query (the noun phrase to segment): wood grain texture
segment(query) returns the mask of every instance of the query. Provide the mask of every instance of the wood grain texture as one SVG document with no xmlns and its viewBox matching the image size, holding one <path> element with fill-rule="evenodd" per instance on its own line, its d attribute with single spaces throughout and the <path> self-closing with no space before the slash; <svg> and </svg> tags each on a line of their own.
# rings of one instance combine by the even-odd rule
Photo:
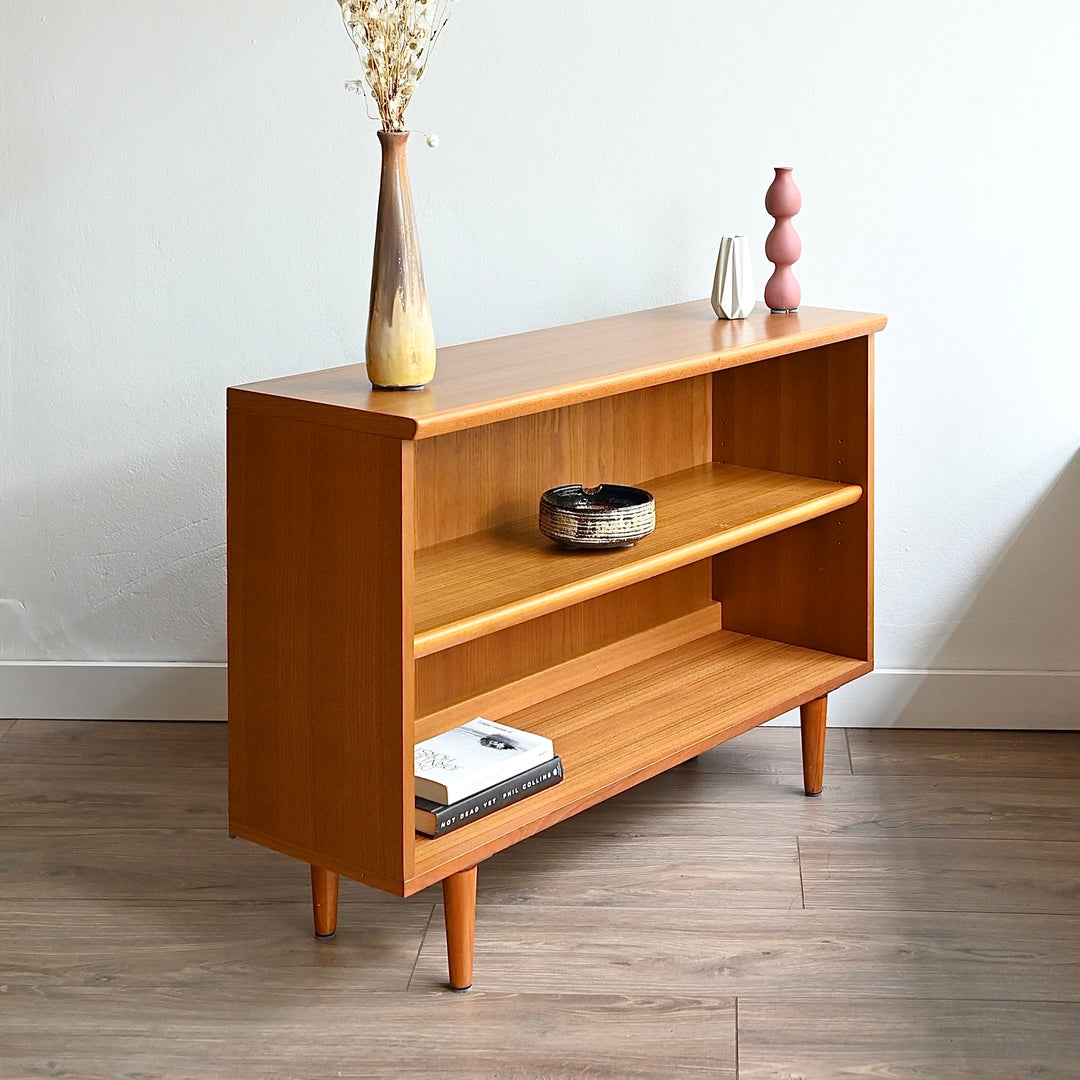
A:
<svg viewBox="0 0 1080 1080">
<path fill-rule="evenodd" d="M 227 725 L 211 722 L 152 722 L 18 719 L 0 743 L 0 763 L 21 764 L 43 763 L 51 765 L 89 765 L 185 767 L 225 766 L 227 761 Z"/>
<path fill-rule="evenodd" d="M 900 911 L 925 910 L 989 911 L 1080 916 L 1080 897 L 1076 885 L 1076 869 L 1080 862 L 1080 835 L 1074 833 L 1058 842 L 964 839 L 820 837 L 803 837 L 799 840 L 805 903 L 808 908 L 840 908 Z"/>
<path fill-rule="evenodd" d="M 869 1076 L 895 1080 L 1014 1080 L 1032 1077 L 1048 1080 L 1075 1080 L 1077 1073 L 1077 1032 L 1080 1028 L 1080 1004 L 1037 1002 L 990 1003 L 984 1000 L 920 1001 L 879 999 L 870 1002 L 849 998 L 798 997 L 785 1001 L 760 1001 L 751 995 L 739 1000 L 739 1080 L 864 1080 Z"/>
<path fill-rule="evenodd" d="M 735 1080 L 735 1007 L 731 998 L 663 997 L 654 994 L 592 995 L 511 993 L 419 994 L 369 993 L 358 1000 L 336 988 L 298 993 L 286 986 L 269 989 L 243 985 L 213 993 L 170 991 L 118 993 L 91 989 L 52 991 L 47 996 L 21 991 L 6 995 L 0 1026 L 4 1049 L 0 1077 L 69 1076 L 87 1080 L 146 1080 L 341 1077 L 351 1080 L 387 1080 L 391 1078 L 493 1080 Z M 43 1009 L 53 1018 L 52 1031 L 41 1025 Z"/>
<path fill-rule="evenodd" d="M 715 597 L 724 604 L 727 628 L 865 660 L 873 659 L 873 422 L 872 417 L 873 339 L 862 338 L 717 373 L 714 388 L 714 457 L 719 462 L 806 475 L 861 487 L 863 495 L 856 505 L 741 547 L 715 558 Z"/>
<path fill-rule="evenodd" d="M 581 906 L 571 914 L 563 904 L 479 904 L 475 988 L 494 991 L 515 988 L 525 976 L 535 992 L 628 993 L 647 984 L 653 994 L 728 994 L 780 1000 L 829 994 L 868 999 L 948 1000 L 966 997 L 975 986 L 986 1001 L 1077 1001 L 1080 996 L 1080 946 L 1073 918 L 971 912 L 767 911 L 731 910 L 705 902 L 695 908 L 643 902 L 639 893 L 631 905 Z M 445 953 L 437 935 L 427 935 L 411 983 L 412 990 L 431 990 L 445 983 Z"/>
<path fill-rule="evenodd" d="M 584 681 L 720 629 L 720 606 L 711 599 L 711 569 L 704 561 L 650 579 L 421 658 L 416 661 L 417 739 L 427 737 L 429 714 L 463 703 L 434 724 L 432 734 L 482 714 L 494 719 L 561 692 Z M 640 648 L 649 650 L 634 660 L 633 653 Z M 574 667 L 583 668 L 588 674 L 571 674 Z M 467 713 L 474 699 L 476 712 Z"/>
<path fill-rule="evenodd" d="M 1080 990 L 1078 915 L 910 909 L 907 876 L 883 887 L 883 861 L 866 857 L 865 892 L 897 907 L 805 910 L 784 902 L 795 890 L 791 846 L 817 836 L 912 844 L 906 864 L 927 880 L 948 856 L 934 839 L 973 837 L 951 857 L 982 883 L 1000 874 L 989 895 L 1030 874 L 1028 839 L 1037 862 L 1050 846 L 1062 850 L 1062 866 L 1075 868 L 1080 785 L 1057 772 L 1075 736 L 1012 733 L 998 760 L 1022 762 L 1030 777 L 968 775 L 988 732 L 949 733 L 952 775 L 917 775 L 889 731 L 858 731 L 862 754 L 898 767 L 897 775 L 847 775 L 844 731 L 827 732 L 828 787 L 822 799 L 802 799 L 798 729 L 758 728 L 489 860 L 479 876 L 476 981 L 469 995 L 445 994 L 446 959 L 437 889 L 405 901 L 342 879 L 341 929 L 330 943 L 311 938 L 307 871 L 290 860 L 190 825 L 185 789 L 202 770 L 161 769 L 160 814 L 174 807 L 173 828 L 143 829 L 139 801 L 107 807 L 109 784 L 78 780 L 80 772 L 118 776 L 117 764 L 71 768 L 71 732 L 34 724 L 33 760 L 22 765 L 27 791 L 44 786 L 37 769 L 54 769 L 53 809 L 27 828 L 4 823 L 0 873 L 0 1076 L 138 1077 L 180 1080 L 265 1076 L 431 1077 L 433 1043 L 439 1047 L 439 1076 L 469 1078 L 734 1076 L 736 998 L 741 1076 L 979 1078 L 1073 1075 Z M 87 784 L 95 791 L 107 828 L 72 828 L 60 804 L 69 776 L 75 803 Z M 138 725 L 144 740 L 141 756 L 130 728 L 123 741 L 134 782 L 157 759 L 163 725 Z M 92 724 L 78 743 L 87 761 L 115 759 L 114 724 Z M 212 748 L 223 725 L 195 725 Z M 860 891 L 844 869 L 844 889 Z"/>
<path fill-rule="evenodd" d="M 3 872 L 0 876 L 0 899 L 32 899 L 48 896 L 54 899 L 177 900 L 298 900 L 310 905 L 310 878 L 307 866 L 261 847 L 227 837 L 225 829 L 201 830 L 180 828 L 146 829 L 134 824 L 124 829 L 4 827 Z M 398 899 L 356 885 L 351 893 L 366 902 L 401 903 Z"/>
<path fill-rule="evenodd" d="M 407 892 L 427 885 L 676 764 L 860 675 L 866 668 L 858 662 L 722 631 L 505 718 L 508 725 L 548 735 L 564 762 L 565 778 L 560 784 L 440 838 L 416 837 L 416 878 L 408 883 Z"/>
<path fill-rule="evenodd" d="M 496 905 L 518 905 L 524 916 L 530 906 L 573 908 L 645 908 L 664 918 L 674 909 L 758 912 L 787 911 L 802 906 L 797 846 L 792 835 L 764 838 L 759 834 L 743 837 L 718 834 L 714 831 L 688 830 L 681 835 L 658 826 L 665 850 L 661 860 L 639 833 L 603 834 L 603 804 L 599 820 L 590 827 L 590 844 L 585 846 L 581 828 L 565 829 L 566 822 L 507 850 L 484 863 L 478 890 L 483 909 Z M 654 804 L 651 816 L 663 816 Z"/>
<path fill-rule="evenodd" d="M 555 834 L 588 837 L 607 835 L 676 838 L 692 834 L 722 837 L 735 833 L 758 839 L 815 835 L 1053 841 L 1080 836 L 1080 788 L 1070 780 L 1042 780 L 1036 792 L 1028 779 L 1000 778 L 991 789 L 983 780 L 963 778 L 946 783 L 935 778 L 851 777 L 827 764 L 828 787 L 822 799 L 794 798 L 803 792 L 798 762 L 785 773 L 769 775 L 768 753 L 758 748 L 761 764 L 738 768 L 738 760 L 713 768 L 709 762 L 729 747 L 736 750 L 746 739 L 746 734 L 726 744 L 556 826 Z M 775 756 L 781 764 L 789 755 L 782 753 Z"/>
<path fill-rule="evenodd" d="M 416 547 L 420 549 L 529 518 L 535 530 L 540 495 L 544 490 L 568 483 L 597 484 L 603 482 L 638 485 L 648 480 L 712 461 L 712 438 L 711 378 L 702 376 L 456 432 L 416 443 Z"/>
<path fill-rule="evenodd" d="M 708 464 L 647 481 L 647 488 L 656 497 L 656 531 L 627 550 L 566 551 L 539 534 L 534 517 L 416 552 L 415 649 L 418 657 L 689 564 L 855 503 L 863 493 L 858 486 L 733 466 Z"/>
<path fill-rule="evenodd" d="M 1027 777 L 1080 779 L 1080 732 L 904 730 L 875 731 L 867 729 L 851 729 L 848 734 L 853 771 L 860 775 L 910 775 L 948 777 Z"/>
<path fill-rule="evenodd" d="M 226 797 L 227 777 L 225 768 L 162 768 L 151 765 L 54 765 L 0 762 L 0 827 L 36 825 L 54 827 L 116 828 L 137 823 L 146 828 L 188 827 L 220 829 L 226 820 Z M 143 741 L 144 758 L 150 757 L 145 748 L 153 745 Z"/>
<path fill-rule="evenodd" d="M 587 663 L 603 648 L 625 646 L 632 651 L 631 639 L 641 634 L 668 636 L 677 620 L 687 617 L 704 619 L 711 626 L 690 638 L 719 629 L 719 606 L 712 598 L 712 572 L 706 563 L 696 563 L 556 611 L 416 660 L 416 685 L 417 717 L 423 717 L 456 703 L 490 692 L 491 705 L 503 715 L 525 705 L 505 705 L 504 692 L 513 700 L 517 695 L 506 688 L 524 678 L 540 675 L 568 661 L 580 659 Z"/>
<path fill-rule="evenodd" d="M 788 777 L 800 774 L 802 766 L 800 731 L 796 727 L 772 725 L 753 729 L 733 740 L 724 743 L 688 764 L 678 775 L 689 775 L 693 773 L 754 775 L 779 774 Z M 831 779 L 850 772 L 845 729 L 827 727 L 825 749 L 826 761 L 825 770 Z"/>
<path fill-rule="evenodd" d="M 234 410 L 229 415 L 229 826 L 235 834 L 399 893 L 411 852 L 412 625 L 404 582 L 411 578 L 412 445 L 331 427 L 307 425 Z"/>
<path fill-rule="evenodd" d="M 0 952 L 0 986 L 42 993 L 62 988 L 102 988 L 119 997 L 128 992 L 170 988 L 196 997 L 207 992 L 269 994 L 289 986 L 296 992 L 334 988 L 339 992 L 404 990 L 432 913 L 433 903 L 365 901 L 383 894 L 344 881 L 341 930 L 332 942 L 318 942 L 311 933 L 311 905 L 305 900 L 292 902 L 124 901 L 109 897 L 93 900 L 60 899 L 0 900 L 0 914 L 4 928 L 4 947 Z M 45 1006 L 42 1023 L 50 1029 L 57 1021 Z M 12 999 L 3 995 L 4 1015 Z"/>
<path fill-rule="evenodd" d="M 420 439 L 700 375 L 721 368 L 877 332 L 885 327 L 885 316 L 803 307 L 796 315 L 772 316 L 759 306 L 746 320 L 717 320 L 707 299 L 438 350 L 438 376 L 423 393 L 373 393 L 362 365 L 352 365 L 231 388 L 229 405 L 318 423 L 333 424 L 406 439 Z"/>
</svg>

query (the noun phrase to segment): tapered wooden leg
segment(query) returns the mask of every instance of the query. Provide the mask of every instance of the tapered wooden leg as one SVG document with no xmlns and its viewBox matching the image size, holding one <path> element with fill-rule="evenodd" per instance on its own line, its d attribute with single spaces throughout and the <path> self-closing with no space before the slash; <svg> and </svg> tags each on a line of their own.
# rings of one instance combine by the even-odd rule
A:
<svg viewBox="0 0 1080 1080">
<path fill-rule="evenodd" d="M 823 696 L 802 705 L 800 711 L 804 788 L 806 796 L 816 796 L 822 794 L 823 782 L 826 723 L 827 697 Z"/>
<path fill-rule="evenodd" d="M 442 883 L 450 985 L 453 990 L 467 990 L 472 984 L 476 898 L 477 868 L 475 866 L 447 877 Z"/>
<path fill-rule="evenodd" d="M 311 864 L 312 897 L 315 935 L 319 938 L 330 938 L 336 934 L 339 886 L 339 874 Z"/>
</svg>

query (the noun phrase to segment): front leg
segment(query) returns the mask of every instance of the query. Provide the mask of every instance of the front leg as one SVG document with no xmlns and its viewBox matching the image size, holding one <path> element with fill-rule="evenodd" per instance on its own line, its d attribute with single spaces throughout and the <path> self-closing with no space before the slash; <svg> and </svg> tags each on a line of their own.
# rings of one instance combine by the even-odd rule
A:
<svg viewBox="0 0 1080 1080">
<path fill-rule="evenodd" d="M 475 922 L 477 868 L 474 866 L 451 875 L 443 880 L 442 885 L 450 987 L 456 991 L 467 990 L 472 983 Z"/>
</svg>

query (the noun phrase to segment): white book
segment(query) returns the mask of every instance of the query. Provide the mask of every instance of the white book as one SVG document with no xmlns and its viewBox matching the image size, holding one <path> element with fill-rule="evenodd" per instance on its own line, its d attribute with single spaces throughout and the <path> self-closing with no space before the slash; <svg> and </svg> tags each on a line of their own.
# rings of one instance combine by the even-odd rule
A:
<svg viewBox="0 0 1080 1080">
<path fill-rule="evenodd" d="M 415 745 L 415 795 L 443 805 L 455 803 L 554 758 L 554 748 L 550 739 L 481 718 L 477 718 L 464 725 Z"/>
</svg>

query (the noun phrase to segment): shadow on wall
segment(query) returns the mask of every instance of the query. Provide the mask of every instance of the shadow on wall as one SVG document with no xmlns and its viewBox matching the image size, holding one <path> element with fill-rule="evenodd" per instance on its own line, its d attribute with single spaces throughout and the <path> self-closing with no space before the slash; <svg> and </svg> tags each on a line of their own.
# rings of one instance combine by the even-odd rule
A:
<svg viewBox="0 0 1080 1080">
<path fill-rule="evenodd" d="M 4 548 L 10 555 L 0 612 L 0 657 L 10 662 L 0 667 L 0 715 L 105 718 L 196 718 L 224 716 L 225 593 L 224 452 L 221 438 L 208 436 L 67 472 L 12 494 L 4 509 Z"/>
<path fill-rule="evenodd" d="M 1008 728 L 1071 730 L 1080 726 L 1080 452 L 1074 456 L 983 581 L 972 602 L 930 664 L 930 672 L 881 671 L 844 689 L 838 697 L 835 722 L 839 725 L 927 728 Z"/>
<path fill-rule="evenodd" d="M 224 449 L 221 436 L 187 440 L 65 474 L 12 494 L 5 516 L 11 525 L 4 544 L 10 549 L 14 605 L 7 605 L 0 629 L 1 656 L 9 660 L 130 661 L 220 660 L 224 658 L 225 560 Z"/>
</svg>

